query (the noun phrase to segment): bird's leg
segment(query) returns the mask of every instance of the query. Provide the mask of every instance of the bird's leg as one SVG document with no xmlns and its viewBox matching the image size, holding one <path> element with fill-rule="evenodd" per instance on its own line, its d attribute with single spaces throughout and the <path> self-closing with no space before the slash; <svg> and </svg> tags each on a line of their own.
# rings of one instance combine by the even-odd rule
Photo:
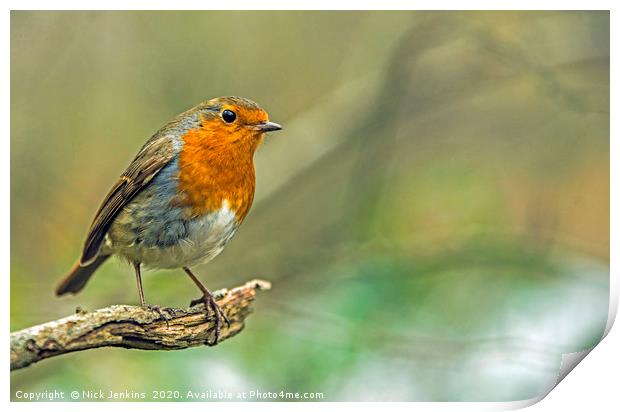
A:
<svg viewBox="0 0 620 412">
<path fill-rule="evenodd" d="M 158 313 L 160 318 L 166 321 L 167 326 L 169 326 L 168 319 L 161 308 L 156 305 L 147 305 L 145 301 L 142 283 L 141 275 L 140 262 L 134 262 L 133 264 L 134 266 L 136 277 L 141 306 L 148 309 Z"/>
<path fill-rule="evenodd" d="M 225 314 L 217 304 L 212 294 L 195 276 L 188 267 L 183 267 L 183 269 L 196 285 L 201 290 L 203 294 L 200 298 L 191 301 L 190 306 L 194 306 L 200 303 L 204 303 L 206 310 L 212 309 L 214 313 L 215 323 L 215 336 L 214 341 L 209 345 L 216 345 L 220 336 L 221 322 L 223 319 L 229 328 L 231 323 Z"/>
<path fill-rule="evenodd" d="M 139 295 L 141 306 L 144 307 L 146 306 L 143 289 L 141 277 L 141 268 L 140 270 L 141 263 L 139 262 L 133 262 L 134 267 L 135 271 L 137 284 Z"/>
</svg>

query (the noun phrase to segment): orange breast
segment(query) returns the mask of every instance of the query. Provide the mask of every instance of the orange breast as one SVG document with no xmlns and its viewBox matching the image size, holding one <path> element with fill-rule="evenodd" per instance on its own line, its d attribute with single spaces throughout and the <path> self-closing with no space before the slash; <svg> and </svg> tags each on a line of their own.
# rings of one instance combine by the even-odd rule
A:
<svg viewBox="0 0 620 412">
<path fill-rule="evenodd" d="M 228 206 L 236 215 L 240 223 L 248 213 L 253 200 L 255 185 L 255 175 L 253 161 L 253 153 L 255 148 L 245 146 L 241 140 L 239 144 L 231 144 L 229 139 L 222 139 L 218 134 L 222 130 L 198 128 L 190 130 L 187 134 L 182 137 L 184 143 L 179 156 L 179 179 L 178 183 L 179 195 L 175 203 L 186 208 L 188 215 L 195 217 L 221 209 L 224 200 L 228 202 Z"/>
</svg>

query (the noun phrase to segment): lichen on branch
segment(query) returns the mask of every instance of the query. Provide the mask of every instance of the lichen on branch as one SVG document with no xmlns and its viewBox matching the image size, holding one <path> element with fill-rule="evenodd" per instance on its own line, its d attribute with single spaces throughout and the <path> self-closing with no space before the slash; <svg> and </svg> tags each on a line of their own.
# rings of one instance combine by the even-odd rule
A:
<svg viewBox="0 0 620 412">
<path fill-rule="evenodd" d="M 207 313 L 203 304 L 186 309 L 163 308 L 159 311 L 149 308 L 125 305 L 115 305 L 89 312 L 79 310 L 74 315 L 11 333 L 10 345 L 11 357 L 11 370 L 21 369 L 41 360 L 71 352 L 107 346 L 151 350 L 178 350 L 213 342 L 215 330 L 215 322 L 212 313 Z M 220 332 L 219 343 L 241 332 L 245 325 L 245 319 L 252 311 L 252 303 L 258 290 L 268 290 L 271 286 L 269 282 L 262 280 L 251 280 L 245 284 L 230 290 L 224 289 L 214 293 L 217 302 L 230 321 L 230 327 L 224 324 Z"/>
</svg>

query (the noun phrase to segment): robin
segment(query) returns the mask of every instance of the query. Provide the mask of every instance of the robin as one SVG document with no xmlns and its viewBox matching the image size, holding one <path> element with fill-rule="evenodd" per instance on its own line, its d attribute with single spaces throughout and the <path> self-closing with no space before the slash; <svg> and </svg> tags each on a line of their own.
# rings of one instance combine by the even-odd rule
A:
<svg viewBox="0 0 620 412">
<path fill-rule="evenodd" d="M 221 97 L 203 102 L 181 114 L 165 125 L 149 139 L 104 199 L 91 225 L 78 261 L 56 289 L 57 296 L 79 292 L 98 268 L 114 254 L 127 261 L 134 267 L 141 306 L 146 306 L 141 278 L 141 268 L 175 269 L 181 267 L 201 291 L 203 296 L 192 301 L 191 306 L 204 302 L 206 311 L 213 310 L 215 325 L 214 345 L 219 339 L 222 320 L 229 322 L 209 291 L 190 270 L 192 266 L 210 261 L 219 254 L 231 239 L 249 211 L 253 200 L 255 185 L 253 155 L 267 132 L 280 130 L 282 126 L 269 121 L 268 114 L 253 101 L 239 97 Z"/>
</svg>

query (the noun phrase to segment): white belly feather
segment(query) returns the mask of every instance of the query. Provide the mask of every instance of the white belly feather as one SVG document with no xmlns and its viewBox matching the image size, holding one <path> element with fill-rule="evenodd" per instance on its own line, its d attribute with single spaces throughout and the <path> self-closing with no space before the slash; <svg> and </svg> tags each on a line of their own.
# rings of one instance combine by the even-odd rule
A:
<svg viewBox="0 0 620 412">
<path fill-rule="evenodd" d="M 176 244 L 165 247 L 156 247 L 134 242 L 121 244 L 112 242 L 109 236 L 106 236 L 104 249 L 132 262 L 140 262 L 148 268 L 174 269 L 208 262 L 220 253 L 233 236 L 238 226 L 238 222 L 235 213 L 229 209 L 226 199 L 218 211 L 188 221 L 188 236 L 179 240 Z"/>
</svg>

